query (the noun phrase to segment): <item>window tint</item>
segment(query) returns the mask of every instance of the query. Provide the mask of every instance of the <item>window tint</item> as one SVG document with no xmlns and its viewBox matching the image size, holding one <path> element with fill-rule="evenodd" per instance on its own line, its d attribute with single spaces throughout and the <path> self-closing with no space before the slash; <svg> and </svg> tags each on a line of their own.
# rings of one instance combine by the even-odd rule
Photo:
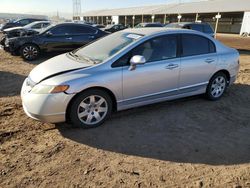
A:
<svg viewBox="0 0 250 188">
<path fill-rule="evenodd" d="M 162 25 L 160 24 L 146 24 L 145 27 L 162 27 Z"/>
<path fill-rule="evenodd" d="M 214 32 L 210 25 L 204 25 L 204 32 L 207 33 L 214 33 Z"/>
<path fill-rule="evenodd" d="M 69 31 L 69 27 L 65 26 L 58 26 L 52 29 L 51 30 L 50 32 L 55 35 L 62 35 L 69 34 L 70 30 Z"/>
<path fill-rule="evenodd" d="M 191 27 L 190 28 L 193 30 L 194 30 L 198 31 L 203 32 L 203 25 L 199 24 L 193 24 L 189 26 Z"/>
<path fill-rule="evenodd" d="M 23 25 L 28 25 L 26 24 L 32 23 L 28 20 L 27 19 L 23 20 L 20 20 L 19 23 Z"/>
<path fill-rule="evenodd" d="M 73 26 L 71 26 L 70 29 L 70 33 L 73 34 L 85 34 L 96 33 L 96 30 L 93 28 L 87 26 L 83 26 L 75 25 Z"/>
<path fill-rule="evenodd" d="M 42 24 L 40 23 L 35 25 L 31 28 L 36 29 L 40 29 L 42 26 Z"/>
<path fill-rule="evenodd" d="M 96 30 L 86 26 L 70 25 L 66 25 L 62 26 L 59 26 L 51 30 L 51 33 L 55 35 L 66 35 L 71 34 L 69 35 L 76 34 L 82 34 L 87 33 L 85 34 L 91 33 L 95 33 L 96 31 Z"/>
<path fill-rule="evenodd" d="M 48 27 L 50 24 L 51 23 L 43 23 L 42 28 Z"/>
<path fill-rule="evenodd" d="M 147 63 L 151 62 L 164 60 L 177 57 L 177 36 L 175 35 L 170 35 L 168 36 L 158 37 L 151 39 L 148 41 L 136 47 L 117 61 L 112 67 L 117 67 L 121 66 L 128 65 L 131 58 L 136 55 L 141 55 L 145 57 Z"/>
<path fill-rule="evenodd" d="M 182 34 L 182 47 L 183 49 L 182 56 L 188 56 L 205 54 L 209 53 L 213 53 L 216 51 L 214 43 L 208 39 L 204 37 L 197 35 L 188 34 L 184 34 L 183 36 Z"/>
</svg>

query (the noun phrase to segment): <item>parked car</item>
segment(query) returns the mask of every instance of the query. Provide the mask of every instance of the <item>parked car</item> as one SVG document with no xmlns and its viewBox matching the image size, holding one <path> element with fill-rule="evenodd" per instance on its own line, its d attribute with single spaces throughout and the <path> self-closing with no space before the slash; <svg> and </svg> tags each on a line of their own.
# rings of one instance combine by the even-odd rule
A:
<svg viewBox="0 0 250 188">
<path fill-rule="evenodd" d="M 71 23 L 61 23 L 63 24 L 54 25 L 46 29 L 42 32 L 36 35 L 26 36 L 23 37 L 7 38 L 5 43 L 5 47 L 12 53 L 19 53 L 24 59 L 29 60 L 33 60 L 37 58 L 41 52 L 62 51 L 70 51 L 74 49 L 78 48 L 90 42 L 106 35 L 107 33 L 91 26 L 83 24 Z"/>
<path fill-rule="evenodd" d="M 164 26 L 160 23 L 141 23 L 135 26 L 137 28 L 151 27 L 162 27 Z"/>
<path fill-rule="evenodd" d="M 21 94 L 23 107 L 27 115 L 40 121 L 53 123 L 62 122 L 67 120 L 75 126 L 87 128 L 96 127 L 100 125 L 110 116 L 112 112 L 168 100 L 195 95 L 206 94 L 207 98 L 211 100 L 217 100 L 221 98 L 228 86 L 234 82 L 238 73 L 239 67 L 239 54 L 237 50 L 225 46 L 213 38 L 203 33 L 191 30 L 156 28 L 145 28 L 143 29 L 128 29 L 107 36 L 75 51 L 55 57 L 39 65 L 33 69 L 23 84 Z"/>
<path fill-rule="evenodd" d="M 113 25 L 107 25 L 104 29 L 104 31 L 112 33 L 126 29 L 126 27 L 121 24 L 117 24 Z"/>
<path fill-rule="evenodd" d="M 105 26 L 101 24 L 95 24 L 91 26 L 95 27 L 101 29 L 101 28 L 105 28 Z"/>
<path fill-rule="evenodd" d="M 42 19 L 30 18 L 26 18 L 24 19 L 19 19 L 15 21 L 11 22 L 8 22 L 2 25 L 1 30 L 2 32 L 5 28 L 6 29 L 14 27 L 24 26 L 36 21 L 47 21 L 46 19 Z"/>
<path fill-rule="evenodd" d="M 50 21 L 35 21 L 37 22 L 33 22 L 25 26 L 21 27 L 16 27 L 5 29 L 3 31 L 4 36 L 3 34 L 1 41 L 0 39 L 0 45 L 4 46 L 5 44 L 5 39 L 8 38 L 18 37 L 20 36 L 37 34 L 43 30 L 44 29 L 48 27 L 51 23 Z"/>
<path fill-rule="evenodd" d="M 182 22 L 178 23 L 171 23 L 166 25 L 165 27 L 170 28 L 177 28 L 190 29 L 202 32 L 207 34 L 213 37 L 214 37 L 214 31 L 210 24 L 202 22 L 201 23 L 199 22 Z"/>
</svg>

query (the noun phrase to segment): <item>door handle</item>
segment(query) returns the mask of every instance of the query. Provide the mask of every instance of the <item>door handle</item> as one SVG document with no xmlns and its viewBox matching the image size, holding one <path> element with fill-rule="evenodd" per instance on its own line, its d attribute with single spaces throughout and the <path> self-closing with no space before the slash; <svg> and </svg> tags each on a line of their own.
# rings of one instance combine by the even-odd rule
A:
<svg viewBox="0 0 250 188">
<path fill-rule="evenodd" d="M 167 69 L 172 70 L 179 67 L 179 65 L 177 64 L 171 64 L 173 63 L 169 64 L 164 68 Z"/>
<path fill-rule="evenodd" d="M 94 36 L 89 36 L 89 38 L 94 39 L 96 37 Z"/>
<path fill-rule="evenodd" d="M 205 62 L 210 64 L 211 63 L 215 61 L 214 59 L 206 59 Z"/>
<path fill-rule="evenodd" d="M 68 38 L 65 39 L 67 40 L 72 40 L 72 37 L 68 37 Z"/>
</svg>

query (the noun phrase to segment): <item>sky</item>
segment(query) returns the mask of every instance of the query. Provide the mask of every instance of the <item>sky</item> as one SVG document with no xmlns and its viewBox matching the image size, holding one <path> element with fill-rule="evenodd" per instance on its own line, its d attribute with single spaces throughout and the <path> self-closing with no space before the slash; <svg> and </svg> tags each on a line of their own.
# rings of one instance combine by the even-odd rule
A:
<svg viewBox="0 0 250 188">
<path fill-rule="evenodd" d="M 0 0 L 0 13 L 24 13 L 41 14 L 45 14 L 49 15 L 54 14 L 54 16 L 58 10 L 59 14 L 65 15 L 67 14 L 71 15 L 73 11 L 73 5 L 72 0 Z M 179 2 L 179 0 L 81 0 L 82 10 L 82 12 L 99 9 L 116 8 L 129 7 L 134 6 L 138 6 L 158 4 L 168 3 Z M 181 0 L 184 1 L 192 1 L 190 0 Z"/>
</svg>

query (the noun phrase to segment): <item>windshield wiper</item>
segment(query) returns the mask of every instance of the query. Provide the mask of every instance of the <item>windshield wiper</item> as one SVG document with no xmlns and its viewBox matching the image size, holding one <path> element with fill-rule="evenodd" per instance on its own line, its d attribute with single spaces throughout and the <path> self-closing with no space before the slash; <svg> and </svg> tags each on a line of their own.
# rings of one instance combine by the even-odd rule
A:
<svg viewBox="0 0 250 188">
<path fill-rule="evenodd" d="M 96 62 L 90 58 L 86 56 L 80 56 L 73 52 L 69 52 L 69 56 L 70 55 L 76 59 L 79 60 L 85 60 L 93 64 L 96 64 Z"/>
</svg>

